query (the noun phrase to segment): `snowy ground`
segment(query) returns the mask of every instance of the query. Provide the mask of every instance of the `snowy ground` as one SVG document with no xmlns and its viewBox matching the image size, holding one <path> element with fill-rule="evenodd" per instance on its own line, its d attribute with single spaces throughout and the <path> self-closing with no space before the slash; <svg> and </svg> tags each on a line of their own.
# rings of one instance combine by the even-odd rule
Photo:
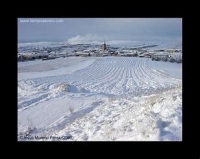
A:
<svg viewBox="0 0 200 159">
<path fill-rule="evenodd" d="M 66 141 L 77 140 L 125 140 L 138 141 L 149 140 L 154 141 L 171 140 L 173 141 L 182 140 L 182 64 L 157 61 L 152 61 L 148 58 L 126 57 L 69 57 L 65 58 L 61 58 L 45 61 L 40 61 L 18 62 L 18 140 L 61 140 Z"/>
</svg>

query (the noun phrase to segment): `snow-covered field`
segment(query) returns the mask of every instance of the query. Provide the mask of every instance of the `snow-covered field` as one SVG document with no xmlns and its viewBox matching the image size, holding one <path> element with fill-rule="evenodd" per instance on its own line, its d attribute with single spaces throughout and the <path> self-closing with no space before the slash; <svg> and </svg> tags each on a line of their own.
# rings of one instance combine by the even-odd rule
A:
<svg viewBox="0 0 200 159">
<path fill-rule="evenodd" d="M 174 63 L 157 61 L 153 61 L 149 58 L 127 57 L 67 57 L 44 61 L 40 61 L 18 62 L 18 140 L 61 140 L 65 141 L 78 140 L 123 140 L 138 141 L 149 140 L 154 141 L 171 140 L 175 141 L 182 140 L 182 63 Z"/>
</svg>

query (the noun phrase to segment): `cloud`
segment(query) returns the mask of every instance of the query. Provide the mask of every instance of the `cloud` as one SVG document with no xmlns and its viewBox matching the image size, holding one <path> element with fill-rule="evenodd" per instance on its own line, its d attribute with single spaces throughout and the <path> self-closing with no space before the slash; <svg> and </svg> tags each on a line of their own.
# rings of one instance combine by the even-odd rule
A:
<svg viewBox="0 0 200 159">
<path fill-rule="evenodd" d="M 78 35 L 74 37 L 68 39 L 67 42 L 67 43 L 74 44 L 81 44 L 79 43 L 83 44 L 90 43 L 97 44 L 101 44 L 105 38 L 105 36 L 101 36 L 94 34 L 87 34 L 85 35 Z"/>
<path fill-rule="evenodd" d="M 85 35 L 78 35 L 68 39 L 66 42 L 70 44 L 94 44 L 98 45 L 102 44 L 102 43 L 105 39 L 106 44 L 111 45 L 129 45 L 138 44 L 139 41 L 125 40 L 115 40 L 110 37 L 106 36 L 102 36 L 95 34 L 87 34 Z"/>
</svg>

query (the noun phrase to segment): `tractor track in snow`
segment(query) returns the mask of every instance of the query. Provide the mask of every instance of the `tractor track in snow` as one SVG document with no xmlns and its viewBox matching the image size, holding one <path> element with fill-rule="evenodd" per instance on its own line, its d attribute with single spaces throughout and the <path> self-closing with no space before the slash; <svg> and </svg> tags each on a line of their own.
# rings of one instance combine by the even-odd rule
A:
<svg viewBox="0 0 200 159">
<path fill-rule="evenodd" d="M 151 59 L 144 58 L 116 57 L 111 58 L 104 58 L 98 59 L 91 64 L 87 67 L 77 71 L 71 74 L 62 75 L 58 76 L 44 77 L 26 80 L 22 80 L 18 82 L 18 89 L 20 89 L 20 92 L 18 92 L 18 100 L 24 98 L 24 94 L 28 91 L 29 100 L 23 101 L 19 101 L 19 107 L 22 107 L 23 104 L 27 105 L 29 102 L 30 106 L 35 100 L 38 104 L 38 101 L 44 101 L 44 98 L 49 99 L 49 95 L 51 95 L 52 90 L 51 88 L 62 83 L 66 83 L 78 88 L 83 88 L 89 92 L 109 94 L 118 96 L 131 94 L 135 96 L 140 95 L 150 94 L 155 92 L 158 90 L 162 90 L 171 88 L 181 84 L 182 80 L 177 79 L 159 71 L 152 68 L 149 63 Z M 39 94 L 40 98 L 34 100 L 34 93 Z"/>
</svg>

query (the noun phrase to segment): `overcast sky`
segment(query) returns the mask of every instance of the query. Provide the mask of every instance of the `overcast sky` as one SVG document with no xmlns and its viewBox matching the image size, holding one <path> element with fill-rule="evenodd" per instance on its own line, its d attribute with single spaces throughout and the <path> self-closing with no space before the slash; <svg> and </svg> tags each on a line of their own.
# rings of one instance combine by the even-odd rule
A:
<svg viewBox="0 0 200 159">
<path fill-rule="evenodd" d="M 182 37 L 182 18 L 18 18 L 18 42 L 46 41 L 65 41 L 74 39 L 79 38 L 88 38 L 92 40 L 103 40 L 101 39 L 110 40 L 137 40 L 138 37 L 163 37 L 175 36 Z"/>
</svg>

